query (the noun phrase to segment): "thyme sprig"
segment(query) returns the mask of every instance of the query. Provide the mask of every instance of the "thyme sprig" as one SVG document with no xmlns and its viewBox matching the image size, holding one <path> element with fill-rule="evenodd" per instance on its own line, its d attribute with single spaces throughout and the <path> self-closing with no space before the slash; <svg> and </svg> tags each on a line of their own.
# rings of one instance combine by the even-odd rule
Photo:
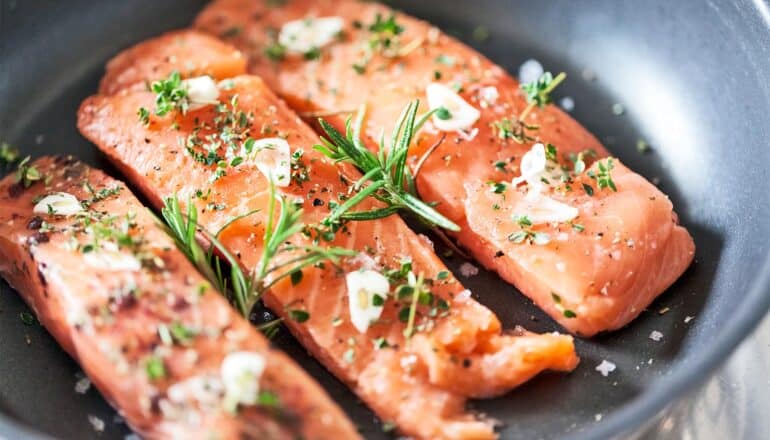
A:
<svg viewBox="0 0 770 440">
<path fill-rule="evenodd" d="M 178 111 L 184 115 L 189 107 L 189 101 L 188 92 L 182 81 L 181 76 L 178 71 L 174 71 L 165 79 L 154 81 L 149 87 L 152 92 L 156 94 L 154 113 L 158 116 L 164 116 L 174 110 Z M 141 106 L 137 114 L 141 122 L 145 124 L 149 123 L 150 111 Z"/>
<path fill-rule="evenodd" d="M 353 124 L 349 118 L 346 123 L 346 134 L 344 135 L 323 119 L 318 120 L 327 137 L 321 137 L 322 144 L 313 148 L 337 162 L 350 162 L 360 169 L 363 175 L 352 187 L 356 193 L 336 207 L 324 221 L 326 225 L 334 226 L 341 221 L 354 220 L 371 220 L 387 217 L 399 211 L 409 211 L 429 224 L 454 231 L 461 229 L 456 224 L 439 213 L 432 207 L 417 197 L 409 188 L 413 188 L 413 177 L 406 164 L 409 148 L 416 133 L 434 112 L 429 112 L 418 119 L 417 114 L 420 101 L 416 100 L 406 106 L 394 127 L 390 144 L 386 145 L 383 135 L 376 154 L 368 150 L 361 140 L 361 135 L 365 112 L 365 107 L 361 107 Z M 385 207 L 368 210 L 350 211 L 357 205 L 371 196 L 384 203 Z"/>
<path fill-rule="evenodd" d="M 521 84 L 520 88 L 525 94 L 528 104 L 518 116 L 513 118 L 504 118 L 492 124 L 495 130 L 496 130 L 499 138 L 504 140 L 511 139 L 518 143 L 523 143 L 535 141 L 535 137 L 529 134 L 529 132 L 538 130 L 540 126 L 533 124 L 527 124 L 525 120 L 535 107 L 543 108 L 548 104 L 552 102 L 551 93 L 554 89 L 566 79 L 566 75 L 563 71 L 555 77 L 549 72 L 545 72 L 537 79 L 528 83 Z"/>
<path fill-rule="evenodd" d="M 21 184 L 24 188 L 28 188 L 36 182 L 44 179 L 44 177 L 40 171 L 35 166 L 30 164 L 31 160 L 31 156 L 26 156 L 18 165 L 14 178 L 14 182 Z"/>
</svg>

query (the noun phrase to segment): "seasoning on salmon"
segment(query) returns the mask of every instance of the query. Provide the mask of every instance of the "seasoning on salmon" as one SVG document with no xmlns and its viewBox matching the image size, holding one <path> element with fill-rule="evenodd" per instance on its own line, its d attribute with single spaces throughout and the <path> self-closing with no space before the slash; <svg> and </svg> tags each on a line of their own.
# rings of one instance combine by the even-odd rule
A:
<svg viewBox="0 0 770 440">
<path fill-rule="evenodd" d="M 245 73 L 246 60 L 238 50 L 207 34 L 183 31 L 171 31 L 146 43 L 142 43 L 126 50 L 110 60 L 106 74 L 100 82 L 99 92 L 103 94 L 111 94 L 128 87 L 147 88 L 148 84 L 144 82 L 144 78 L 158 78 L 165 77 L 175 71 L 186 77 L 210 76 L 217 80 Z M 152 58 L 144 56 L 149 51 L 156 55 Z"/>
<path fill-rule="evenodd" d="M 82 367 L 107 400 L 114 405 L 132 428 L 144 438 L 227 439 L 358 438 L 355 428 L 323 390 L 286 355 L 269 347 L 269 342 L 231 307 L 193 267 L 150 213 L 122 183 L 70 157 L 45 157 L 32 162 L 25 161 L 19 171 L 0 181 L 0 273 L 16 288 L 44 326 Z"/>
<path fill-rule="evenodd" d="M 417 189 L 424 201 L 437 203 L 436 209 L 462 229 L 453 235 L 475 258 L 521 290 L 566 329 L 583 336 L 620 328 L 635 318 L 682 274 L 694 258 L 694 244 L 688 232 L 680 226 L 669 199 L 653 185 L 623 166 L 618 159 L 606 160 L 608 153 L 597 140 L 575 121 L 547 101 L 547 93 L 565 77 L 546 75 L 523 88 L 501 68 L 473 50 L 422 21 L 375 3 L 349 0 L 296 0 L 279 5 L 243 0 L 215 0 L 198 17 L 194 27 L 219 36 L 227 27 L 238 27 L 240 33 L 223 38 L 242 50 L 248 61 L 248 71 L 258 75 L 297 112 L 311 120 L 321 116 L 340 131 L 357 107 L 366 106 L 365 143 L 374 149 L 382 131 L 389 129 L 407 103 L 420 98 L 423 111 L 435 110 L 432 120 L 422 128 L 410 153 Z M 308 23 L 321 19 L 335 18 L 345 23 L 336 40 L 315 48 L 312 57 L 281 50 L 284 28 L 300 19 Z M 537 205 L 525 199 L 531 188 L 523 178 L 524 156 L 540 143 L 550 154 Z M 575 214 L 571 216 L 549 214 L 554 209 Z M 301 36 L 312 46 L 312 32 Z M 525 224 L 535 216 L 546 220 Z"/>
<path fill-rule="evenodd" d="M 263 295 L 266 305 L 281 315 L 292 332 L 330 371 L 350 386 L 384 421 L 394 423 L 401 432 L 420 438 L 495 438 L 494 423 L 464 411 L 466 398 L 489 397 L 504 393 L 546 369 L 571 371 L 578 363 L 571 337 L 555 334 L 537 335 L 521 330 L 503 334 L 498 317 L 475 301 L 439 260 L 426 238 L 412 233 L 397 215 L 370 221 L 350 221 L 332 225 L 325 222 L 331 210 L 345 201 L 360 174 L 349 166 L 337 165 L 313 149 L 319 137 L 256 77 L 242 76 L 219 82 L 219 103 L 193 111 L 177 111 L 162 117 L 152 114 L 146 124 L 135 116 L 138 108 L 154 109 L 157 94 L 140 91 L 90 97 L 79 111 L 79 128 L 158 206 L 171 194 L 184 203 L 192 203 L 199 213 L 198 224 L 210 231 L 221 231 L 218 238 L 249 271 L 260 270 L 265 247 L 265 230 L 271 223 L 269 201 L 274 190 L 284 203 L 295 203 L 305 227 L 284 241 L 290 248 L 339 246 L 357 251 L 356 256 L 301 269 L 271 286 Z M 380 202 L 370 198 L 361 203 L 360 209 L 381 209 Z M 291 264 L 292 257 L 277 255 L 273 265 Z"/>
</svg>

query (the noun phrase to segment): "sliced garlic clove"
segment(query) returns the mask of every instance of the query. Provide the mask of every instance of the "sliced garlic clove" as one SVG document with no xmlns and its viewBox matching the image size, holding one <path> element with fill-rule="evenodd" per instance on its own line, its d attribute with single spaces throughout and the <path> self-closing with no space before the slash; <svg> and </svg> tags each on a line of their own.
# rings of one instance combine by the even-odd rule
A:
<svg viewBox="0 0 770 440">
<path fill-rule="evenodd" d="M 547 159 L 546 158 L 545 146 L 541 143 L 536 143 L 531 148 L 522 158 L 520 164 L 520 169 L 521 175 L 513 179 L 512 184 L 514 187 L 526 181 L 529 185 L 537 187 L 541 184 L 541 176 L 546 170 Z"/>
<path fill-rule="evenodd" d="M 32 211 L 37 214 L 50 214 L 66 216 L 76 215 L 84 210 L 79 200 L 74 195 L 63 192 L 56 192 L 44 197 L 36 203 Z"/>
<path fill-rule="evenodd" d="M 220 367 L 220 372 L 225 391 L 225 408 L 233 412 L 239 404 L 248 405 L 255 405 L 258 401 L 258 397 L 260 386 L 260 379 L 264 371 L 266 362 L 263 356 L 257 352 L 240 351 L 229 353 L 223 360 Z"/>
<path fill-rule="evenodd" d="M 87 265 L 95 269 L 107 272 L 123 272 L 121 271 L 138 272 L 142 268 L 141 263 L 137 258 L 132 255 L 118 251 L 104 250 L 95 250 L 84 254 L 84 260 Z"/>
<path fill-rule="evenodd" d="M 284 24 L 279 32 L 278 42 L 287 49 L 288 52 L 296 54 L 305 54 L 315 49 L 322 48 L 335 40 L 342 31 L 344 27 L 344 20 L 340 17 L 309 18 L 290 21 Z"/>
<path fill-rule="evenodd" d="M 450 132 L 469 129 L 477 122 L 480 117 L 480 111 L 472 106 L 453 90 L 445 85 L 437 83 L 431 83 L 426 88 L 426 93 L 429 109 L 433 110 L 442 108 L 448 110 L 448 114 L 443 115 L 443 117 L 434 113 L 432 120 L 434 126 L 440 130 Z"/>
<path fill-rule="evenodd" d="M 186 79 L 182 81 L 182 85 L 186 89 L 189 102 L 189 110 L 196 110 L 211 105 L 217 105 L 220 93 L 217 84 L 211 76 L 200 76 L 198 77 Z"/>
<path fill-rule="evenodd" d="M 526 197 L 517 203 L 513 210 L 514 216 L 525 216 L 530 220 L 532 224 L 559 223 L 568 222 L 576 218 L 579 214 L 579 210 L 574 207 L 558 201 L 550 197 L 530 191 Z"/>
<path fill-rule="evenodd" d="M 267 138 L 255 141 L 251 152 L 247 152 L 254 160 L 257 167 L 262 174 L 272 180 L 275 185 L 281 187 L 285 187 L 289 185 L 291 181 L 291 152 L 289 144 L 285 139 L 279 138 Z"/>
<path fill-rule="evenodd" d="M 390 289 L 389 283 L 386 277 L 374 270 L 353 271 L 346 275 L 346 282 L 349 301 L 350 318 L 352 323 L 360 333 L 365 333 L 372 322 L 376 321 L 381 315 L 383 308 L 383 303 Z"/>
</svg>

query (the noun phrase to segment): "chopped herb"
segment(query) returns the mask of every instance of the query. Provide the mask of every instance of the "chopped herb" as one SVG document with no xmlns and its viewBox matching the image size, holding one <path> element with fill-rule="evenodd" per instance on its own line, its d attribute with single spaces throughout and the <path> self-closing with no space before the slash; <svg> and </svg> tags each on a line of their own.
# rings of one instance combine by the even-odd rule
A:
<svg viewBox="0 0 770 440">
<path fill-rule="evenodd" d="M 435 58 L 435 62 L 442 65 L 449 66 L 454 66 L 456 62 L 455 58 L 444 54 L 441 54 Z"/>
<path fill-rule="evenodd" d="M 444 280 L 450 277 L 448 276 L 450 275 L 448 271 L 441 271 L 437 274 L 436 279 L 440 280 Z"/>
<path fill-rule="evenodd" d="M 282 61 L 285 57 L 287 52 L 285 46 L 284 46 L 277 42 L 273 42 L 266 47 L 264 52 L 267 57 L 271 60 L 275 62 Z"/>
<path fill-rule="evenodd" d="M 150 121 L 150 112 L 144 107 L 140 107 L 137 113 L 139 119 L 144 125 L 148 125 Z"/>
<path fill-rule="evenodd" d="M 156 81 L 151 84 L 151 90 L 156 94 L 155 105 L 155 114 L 159 116 L 163 116 L 174 110 L 178 111 L 185 114 L 189 106 L 189 100 L 187 90 L 184 86 L 179 72 L 174 71 L 165 79 Z M 141 117 L 141 108 L 140 110 L 140 119 Z"/>
<path fill-rule="evenodd" d="M 452 114 L 451 113 L 447 108 L 442 106 L 436 109 L 435 114 L 436 117 L 441 120 L 448 120 L 452 118 Z"/>
<path fill-rule="evenodd" d="M 145 367 L 146 373 L 148 377 L 151 381 L 162 379 L 166 377 L 166 370 L 165 365 L 162 359 L 156 355 L 152 355 L 146 360 Z"/>
<path fill-rule="evenodd" d="M 378 350 L 389 347 L 389 343 L 387 341 L 384 337 L 380 337 L 373 340 L 373 344 L 375 349 Z"/>
<path fill-rule="evenodd" d="M 571 224 L 572 228 L 577 231 L 579 232 L 583 232 L 585 228 L 584 227 L 582 224 L 572 223 Z"/>
<path fill-rule="evenodd" d="M 30 326 L 34 325 L 36 323 L 36 319 L 35 316 L 28 312 L 24 311 L 23 311 L 21 312 L 20 312 L 19 316 L 23 324 Z"/>
<path fill-rule="evenodd" d="M 587 195 L 592 197 L 594 193 L 594 191 L 593 187 L 585 183 L 583 183 L 582 186 L 584 190 Z"/>
<path fill-rule="evenodd" d="M 310 317 L 309 312 L 299 309 L 293 309 L 288 311 L 289 317 L 293 320 L 298 323 L 303 323 L 307 321 Z"/>
<path fill-rule="evenodd" d="M 600 189 L 610 188 L 613 192 L 617 192 L 616 186 L 611 176 L 611 172 L 614 167 L 613 158 L 608 158 L 605 162 L 599 161 L 597 165 L 599 173 L 594 176 L 592 174 L 591 177 L 595 177 L 597 184 Z"/>
<path fill-rule="evenodd" d="M 549 72 L 545 72 L 537 79 L 529 83 L 520 84 L 521 89 L 525 92 L 527 100 L 530 104 L 542 108 L 553 101 L 550 94 L 566 77 L 566 73 L 562 72 L 555 77 Z"/>
<path fill-rule="evenodd" d="M 363 57 L 353 65 L 354 70 L 359 74 L 363 74 L 376 53 L 388 58 L 396 58 L 404 55 L 404 48 L 401 43 L 400 36 L 404 31 L 404 27 L 397 22 L 394 12 L 386 19 L 378 12 L 375 17 L 375 21 L 365 28 L 370 33 L 365 43 Z M 364 28 L 363 24 L 359 22 L 357 28 Z"/>
<path fill-rule="evenodd" d="M 258 394 L 257 405 L 264 407 L 273 408 L 278 408 L 281 406 L 279 396 L 272 392 L 264 390 L 260 390 Z"/>
<path fill-rule="evenodd" d="M 315 60 L 321 57 L 321 52 L 319 48 L 313 48 L 307 52 L 306 51 L 303 55 L 305 60 Z"/>
<path fill-rule="evenodd" d="M 546 159 L 553 162 L 558 162 L 558 158 L 557 149 L 553 144 L 547 143 L 546 147 L 545 148 Z"/>
<path fill-rule="evenodd" d="M 168 329 L 174 341 L 184 345 L 190 342 L 198 333 L 196 330 L 183 324 L 179 322 L 174 322 Z"/>
<path fill-rule="evenodd" d="M 493 187 L 491 189 L 493 193 L 498 194 L 502 194 L 506 191 L 507 187 L 507 184 L 503 182 L 493 182 L 491 186 Z"/>
<path fill-rule="evenodd" d="M 24 188 L 28 188 L 38 181 L 43 180 L 43 176 L 35 166 L 30 165 L 31 157 L 27 155 L 19 164 L 15 174 L 14 181 L 23 185 Z"/>
<path fill-rule="evenodd" d="M 350 162 L 357 166 L 365 175 L 351 187 L 355 193 L 343 203 L 334 209 L 323 223 L 333 228 L 341 221 L 350 220 L 369 220 L 386 217 L 403 210 L 411 212 L 427 223 L 454 231 L 460 230 L 457 225 L 436 211 L 433 207 L 419 199 L 410 189 L 413 185 L 407 184 L 413 179 L 406 163 L 409 148 L 416 133 L 433 112 L 428 112 L 417 121 L 418 101 L 413 101 L 405 108 L 394 129 L 390 146 L 385 145 L 384 139 L 380 142 L 378 152 L 374 153 L 368 150 L 361 140 L 361 135 L 365 112 L 363 107 L 359 112 L 354 126 L 349 118 L 346 124 L 346 137 L 324 120 L 319 118 L 319 123 L 324 130 L 328 138 L 322 136 L 322 144 L 313 148 L 337 162 Z M 386 207 L 363 211 L 349 211 L 370 196 L 376 198 L 384 203 Z"/>
<path fill-rule="evenodd" d="M 520 244 L 526 242 L 537 245 L 547 245 L 550 241 L 550 237 L 548 234 L 541 232 L 536 232 L 531 230 L 532 222 L 528 216 L 524 215 L 518 215 L 513 217 L 513 220 L 518 224 L 521 229 L 519 231 L 512 233 L 508 236 L 508 240 L 516 244 Z"/>
<path fill-rule="evenodd" d="M 554 78 L 550 72 L 546 72 L 537 79 L 529 83 L 521 84 L 520 88 L 524 91 L 528 105 L 516 118 L 504 118 L 492 125 L 497 131 L 498 138 L 505 140 L 511 139 L 518 143 L 530 142 L 537 139 L 528 133 L 531 131 L 538 130 L 540 126 L 534 125 L 526 124 L 526 119 L 530 112 L 536 107 L 542 108 L 553 101 L 550 94 L 567 76 L 563 71 Z"/>
<path fill-rule="evenodd" d="M 292 285 L 296 285 L 300 283 L 303 277 L 303 272 L 300 270 L 296 270 L 292 272 L 291 273 L 290 278 Z"/>
<path fill-rule="evenodd" d="M 573 318 L 577 317 L 577 315 L 574 311 L 566 309 L 563 311 L 563 315 L 568 318 Z"/>
<path fill-rule="evenodd" d="M 19 157 L 19 150 L 13 147 L 9 144 L 5 142 L 0 143 L 0 166 L 4 166 L 9 165 L 17 161 Z"/>
</svg>

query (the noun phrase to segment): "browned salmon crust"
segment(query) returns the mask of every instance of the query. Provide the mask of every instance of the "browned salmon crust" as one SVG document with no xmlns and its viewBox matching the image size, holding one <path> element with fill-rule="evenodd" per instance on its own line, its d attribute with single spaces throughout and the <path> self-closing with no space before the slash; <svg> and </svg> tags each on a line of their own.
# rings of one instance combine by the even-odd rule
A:
<svg viewBox="0 0 770 440">
<path fill-rule="evenodd" d="M 152 216 L 122 183 L 69 157 L 44 157 L 32 163 L 43 179 L 26 188 L 9 175 L 0 184 L 0 274 L 16 288 L 46 328 L 82 367 L 102 394 L 142 437 L 152 439 L 182 438 L 187 439 L 284 439 L 303 438 L 324 439 L 359 438 L 355 428 L 323 390 L 286 355 L 269 347 L 268 341 L 234 310 L 219 293 L 211 289 Z M 278 400 L 276 406 L 241 405 L 236 414 L 223 409 L 221 369 L 222 360 L 235 351 L 260 354 L 266 362 L 259 389 Z M 68 193 L 87 207 L 76 216 L 32 212 L 37 201 L 53 193 Z"/>
</svg>

